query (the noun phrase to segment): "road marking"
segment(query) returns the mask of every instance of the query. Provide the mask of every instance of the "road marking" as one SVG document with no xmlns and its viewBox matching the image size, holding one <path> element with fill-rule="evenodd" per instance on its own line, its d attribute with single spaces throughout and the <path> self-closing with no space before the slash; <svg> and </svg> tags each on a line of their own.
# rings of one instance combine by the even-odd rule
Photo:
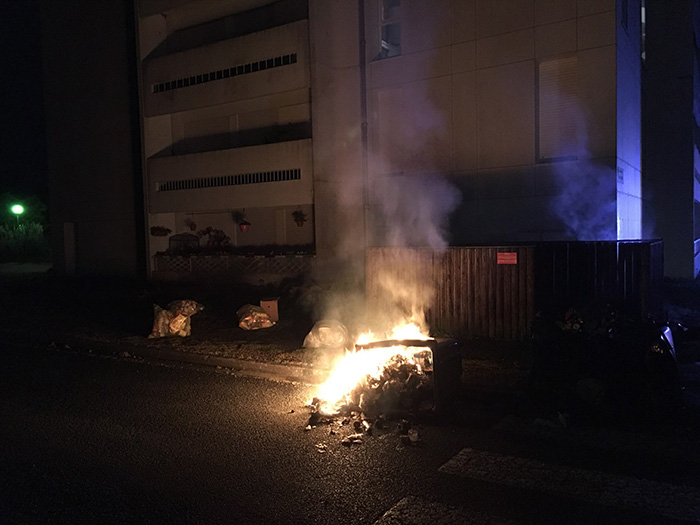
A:
<svg viewBox="0 0 700 525">
<path fill-rule="evenodd" d="M 506 525 L 517 523 L 476 511 L 471 511 L 457 507 L 443 504 L 413 496 L 408 496 L 401 500 L 384 514 L 380 519 L 376 521 L 374 525 L 429 525 L 480 524 L 487 523 L 495 525 L 501 524 Z"/>
<path fill-rule="evenodd" d="M 652 513 L 674 519 L 700 521 L 700 488 L 688 487 L 601 472 L 545 463 L 529 459 L 502 455 L 465 448 L 439 468 L 439 472 L 500 484 L 524 488 L 577 499 L 588 502 Z"/>
</svg>

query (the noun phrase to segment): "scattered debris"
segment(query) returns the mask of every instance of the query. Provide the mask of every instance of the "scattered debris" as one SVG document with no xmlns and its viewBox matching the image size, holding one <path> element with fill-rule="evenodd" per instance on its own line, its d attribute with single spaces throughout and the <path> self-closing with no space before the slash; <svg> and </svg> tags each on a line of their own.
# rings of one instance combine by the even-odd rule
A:
<svg viewBox="0 0 700 525">
<path fill-rule="evenodd" d="M 418 446 L 421 442 L 418 431 L 407 418 L 390 419 L 384 414 L 379 414 L 375 417 L 371 417 L 360 411 L 345 410 L 343 414 L 327 415 L 318 411 L 320 402 L 319 398 L 315 398 L 306 405 L 311 412 L 304 431 L 309 431 L 321 425 L 328 425 L 328 435 L 332 436 L 345 434 L 349 431 L 351 432 L 339 441 L 343 446 L 350 447 L 355 444 L 362 444 L 366 438 L 375 435 L 375 429 L 380 435 L 391 434 L 398 435 L 400 442 L 406 446 Z M 327 451 L 327 444 L 323 451 Z"/>
<path fill-rule="evenodd" d="M 341 442 L 342 444 L 346 446 L 350 446 L 354 444 L 361 444 L 365 441 L 364 440 L 363 434 L 357 433 L 348 436 L 344 438 Z"/>
<path fill-rule="evenodd" d="M 316 448 L 319 453 L 323 453 L 327 452 L 328 448 L 326 444 L 322 443 L 318 443 L 317 445 L 316 443 Z"/>
</svg>

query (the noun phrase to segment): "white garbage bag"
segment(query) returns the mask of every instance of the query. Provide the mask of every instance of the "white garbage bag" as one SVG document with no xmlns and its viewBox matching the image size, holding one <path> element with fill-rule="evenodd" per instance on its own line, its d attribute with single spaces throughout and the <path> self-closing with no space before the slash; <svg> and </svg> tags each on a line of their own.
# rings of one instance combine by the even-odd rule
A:
<svg viewBox="0 0 700 525">
<path fill-rule="evenodd" d="M 341 322 L 331 319 L 317 321 L 305 338 L 303 346 L 309 348 L 347 348 L 349 344 L 349 336 L 347 328 Z"/>
</svg>

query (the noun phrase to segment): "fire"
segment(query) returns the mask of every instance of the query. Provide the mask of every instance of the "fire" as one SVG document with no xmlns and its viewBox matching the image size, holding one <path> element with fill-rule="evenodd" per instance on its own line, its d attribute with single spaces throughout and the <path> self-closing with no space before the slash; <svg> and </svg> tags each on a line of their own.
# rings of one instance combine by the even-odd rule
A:
<svg viewBox="0 0 700 525">
<path fill-rule="evenodd" d="M 414 322 L 402 324 L 394 327 L 387 337 L 377 337 L 373 332 L 369 331 L 361 334 L 356 342 L 359 345 L 366 344 L 374 341 L 391 339 L 392 340 L 426 340 L 430 339 L 430 336 L 424 334 L 420 326 Z"/>
<path fill-rule="evenodd" d="M 337 361 L 328 378 L 319 388 L 316 395 L 318 410 L 327 415 L 335 414 L 345 405 L 351 405 L 359 387 L 367 386 L 366 393 L 369 393 L 372 384 L 377 384 L 386 372 L 387 366 L 402 367 L 402 373 L 408 377 L 421 374 L 423 370 L 421 360 L 417 358 L 417 348 L 400 345 L 348 351 L 345 355 Z M 391 332 L 390 340 L 427 340 L 431 338 L 423 333 L 414 322 L 395 327 Z M 373 332 L 365 332 L 357 340 L 358 345 L 367 344 L 377 340 Z"/>
</svg>

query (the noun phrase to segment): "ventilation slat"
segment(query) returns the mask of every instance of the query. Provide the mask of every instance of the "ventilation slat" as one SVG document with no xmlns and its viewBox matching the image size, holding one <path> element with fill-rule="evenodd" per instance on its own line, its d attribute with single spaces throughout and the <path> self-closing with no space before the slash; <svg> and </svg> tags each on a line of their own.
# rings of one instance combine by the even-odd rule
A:
<svg viewBox="0 0 700 525">
<path fill-rule="evenodd" d="M 231 76 L 235 76 L 283 66 L 293 64 L 297 62 L 297 54 L 293 53 L 235 66 L 198 75 L 171 80 L 154 84 L 150 87 L 153 93 L 160 93 L 217 80 L 221 80 Z"/>
<path fill-rule="evenodd" d="M 158 191 L 171 191 L 231 186 L 238 185 L 267 183 L 274 182 L 281 182 L 301 179 L 301 169 L 280 170 L 222 176 L 216 176 L 210 177 L 158 182 L 156 186 Z"/>
</svg>

